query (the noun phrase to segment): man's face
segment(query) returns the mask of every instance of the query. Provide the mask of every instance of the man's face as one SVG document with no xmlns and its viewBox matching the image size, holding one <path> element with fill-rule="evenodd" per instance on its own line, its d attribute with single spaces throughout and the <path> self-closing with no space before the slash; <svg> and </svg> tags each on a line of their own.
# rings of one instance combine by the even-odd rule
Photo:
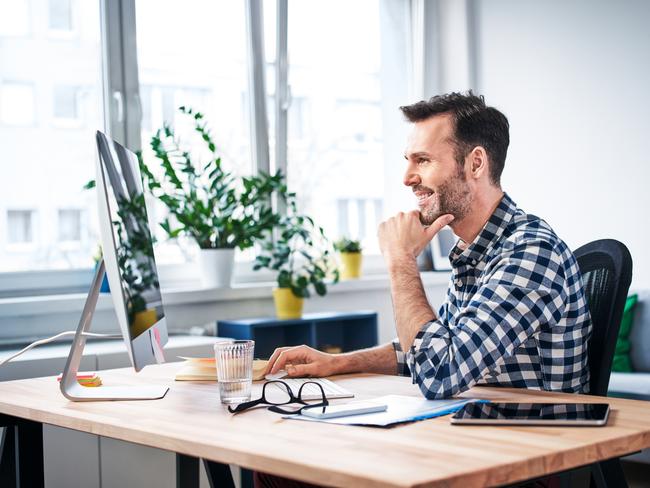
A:
<svg viewBox="0 0 650 488">
<path fill-rule="evenodd" d="M 425 225 L 431 225 L 440 215 L 453 214 L 457 223 L 469 212 L 472 199 L 471 191 L 466 179 L 464 170 L 455 159 L 455 149 L 453 141 L 453 121 L 449 115 L 438 115 L 415 123 L 409 139 L 405 154 L 408 164 L 404 179 L 404 184 L 411 187 L 417 199 L 420 212 L 420 220 Z"/>
</svg>

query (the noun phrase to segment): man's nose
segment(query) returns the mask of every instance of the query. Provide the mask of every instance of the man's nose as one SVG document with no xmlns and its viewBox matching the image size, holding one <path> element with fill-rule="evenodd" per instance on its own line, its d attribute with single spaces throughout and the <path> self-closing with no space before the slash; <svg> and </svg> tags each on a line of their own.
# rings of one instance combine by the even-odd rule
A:
<svg viewBox="0 0 650 488">
<path fill-rule="evenodd" d="M 405 186 L 410 186 L 408 187 L 414 186 L 420 183 L 420 177 L 409 168 L 406 172 L 404 176 L 403 182 Z"/>
</svg>

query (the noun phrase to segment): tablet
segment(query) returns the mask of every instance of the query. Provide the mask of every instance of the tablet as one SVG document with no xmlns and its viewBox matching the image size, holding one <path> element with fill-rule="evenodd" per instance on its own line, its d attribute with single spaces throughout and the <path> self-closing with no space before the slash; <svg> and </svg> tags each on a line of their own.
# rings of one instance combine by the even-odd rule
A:
<svg viewBox="0 0 650 488">
<path fill-rule="evenodd" d="M 465 405 L 451 419 L 451 424 L 492 425 L 532 425 L 555 426 L 602 426 L 606 425 L 609 412 L 609 405 L 604 403 L 590 403 L 586 404 L 572 403 L 511 403 L 473 402 Z"/>
</svg>

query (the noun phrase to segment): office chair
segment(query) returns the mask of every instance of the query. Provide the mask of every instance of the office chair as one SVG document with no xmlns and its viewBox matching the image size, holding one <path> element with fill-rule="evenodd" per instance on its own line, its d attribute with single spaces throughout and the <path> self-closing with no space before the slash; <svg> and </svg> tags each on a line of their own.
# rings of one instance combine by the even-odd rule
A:
<svg viewBox="0 0 650 488">
<path fill-rule="evenodd" d="M 632 258 L 626 246 L 620 242 L 612 239 L 605 239 L 587 243 L 574 252 L 582 275 L 585 293 L 592 321 L 592 335 L 588 348 L 588 361 L 590 373 L 590 395 L 606 396 L 609 382 L 613 358 L 621 320 L 632 275 Z"/>
<path fill-rule="evenodd" d="M 584 288 L 592 322 L 592 334 L 588 347 L 588 362 L 590 374 L 590 394 L 606 397 L 615 348 L 626 299 L 632 276 L 632 258 L 626 246 L 620 242 L 612 239 L 605 239 L 591 242 L 579 248 L 574 252 L 582 275 Z M 627 487 L 625 477 L 618 458 L 592 464 L 590 487 Z M 570 475 L 561 477 L 561 486 L 570 486 Z"/>
</svg>

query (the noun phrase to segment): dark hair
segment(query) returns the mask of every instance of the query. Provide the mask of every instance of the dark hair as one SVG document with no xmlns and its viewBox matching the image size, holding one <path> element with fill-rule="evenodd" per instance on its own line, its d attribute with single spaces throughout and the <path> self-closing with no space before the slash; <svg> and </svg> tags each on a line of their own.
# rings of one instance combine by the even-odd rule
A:
<svg viewBox="0 0 650 488">
<path fill-rule="evenodd" d="M 436 95 L 428 100 L 424 100 L 411 105 L 399 107 L 409 122 L 419 122 L 440 114 L 451 114 L 454 124 L 455 156 L 458 163 L 462 165 L 466 156 L 475 146 L 482 146 L 487 152 L 489 159 L 489 175 L 493 184 L 499 185 L 506 158 L 509 141 L 509 124 L 505 115 L 495 108 L 486 106 L 483 95 L 474 95 L 471 90 L 465 94 L 456 92 L 442 95 Z"/>
</svg>

